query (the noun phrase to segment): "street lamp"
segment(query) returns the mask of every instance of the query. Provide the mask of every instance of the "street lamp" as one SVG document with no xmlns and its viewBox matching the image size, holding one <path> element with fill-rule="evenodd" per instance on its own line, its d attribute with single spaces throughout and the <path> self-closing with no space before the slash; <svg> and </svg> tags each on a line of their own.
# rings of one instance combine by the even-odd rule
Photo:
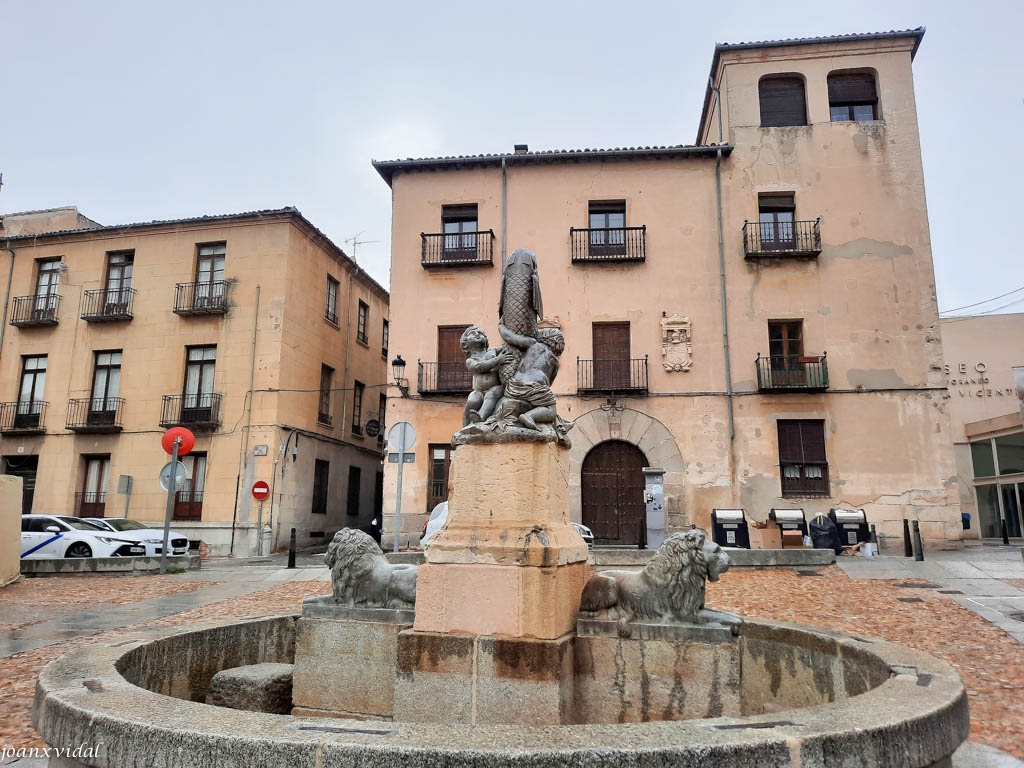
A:
<svg viewBox="0 0 1024 768">
<path fill-rule="evenodd" d="M 406 366 L 406 362 L 402 358 L 400 354 L 391 362 L 393 369 L 394 383 L 400 390 L 403 397 L 408 395 L 408 381 L 404 378 L 404 374 Z"/>
</svg>

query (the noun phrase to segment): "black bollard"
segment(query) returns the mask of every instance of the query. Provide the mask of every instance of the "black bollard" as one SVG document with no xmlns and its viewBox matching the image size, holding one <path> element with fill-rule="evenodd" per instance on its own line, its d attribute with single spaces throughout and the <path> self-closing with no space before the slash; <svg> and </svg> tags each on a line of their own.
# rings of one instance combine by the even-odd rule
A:
<svg viewBox="0 0 1024 768">
<path fill-rule="evenodd" d="M 909 521 L 904 517 L 903 522 L 904 555 L 906 557 L 912 557 L 914 556 L 910 531 Z"/>
<path fill-rule="evenodd" d="M 879 554 L 878 540 L 876 528 L 875 524 L 870 524 L 870 532 L 869 541 L 872 545 L 874 550 L 874 555 L 877 557 Z"/>
<path fill-rule="evenodd" d="M 1009 541 L 1007 523 L 1005 516 L 1001 521 L 1001 528 L 1002 540 L 1004 545 L 1009 545 Z"/>
<path fill-rule="evenodd" d="M 296 560 L 296 529 L 291 527 L 288 559 L 287 568 L 290 569 L 294 569 Z"/>
<path fill-rule="evenodd" d="M 914 557 L 915 561 L 924 561 L 923 545 L 920 533 L 919 521 L 915 520 L 913 523 L 914 549 Z"/>
</svg>

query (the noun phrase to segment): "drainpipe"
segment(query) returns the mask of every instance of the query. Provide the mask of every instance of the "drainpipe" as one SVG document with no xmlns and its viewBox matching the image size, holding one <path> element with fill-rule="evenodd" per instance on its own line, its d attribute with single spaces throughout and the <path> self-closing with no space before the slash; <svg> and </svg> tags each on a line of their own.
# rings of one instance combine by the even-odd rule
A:
<svg viewBox="0 0 1024 768">
<path fill-rule="evenodd" d="M 502 181 L 502 212 L 501 231 L 502 235 L 501 244 L 502 267 L 503 269 L 507 255 L 507 184 L 506 159 L 503 157 L 501 161 Z"/>
<path fill-rule="evenodd" d="M 245 433 L 245 437 L 242 441 L 239 473 L 236 483 L 236 490 L 233 514 L 229 556 L 233 556 L 239 505 L 240 482 L 244 474 L 245 456 L 247 452 L 247 445 L 251 436 L 252 411 L 254 395 L 254 378 L 261 286 L 257 283 L 256 292 L 254 322 L 250 368 L 250 384 L 248 394 L 247 421 Z"/>
<path fill-rule="evenodd" d="M 718 128 L 718 149 L 716 155 L 716 166 L 715 170 L 719 259 L 720 273 L 720 287 L 722 307 L 723 341 L 725 364 L 725 372 L 730 444 L 734 442 L 735 433 L 733 393 L 731 375 L 731 366 L 728 327 L 726 281 L 725 263 L 721 174 L 723 134 L 720 91 L 709 77 L 709 87 L 715 93 Z"/>
<path fill-rule="evenodd" d="M 10 260 L 8 277 L 5 292 L 3 311 L 3 315 L 0 319 L 0 357 L 2 357 L 3 343 L 12 282 L 13 278 L 13 271 L 15 256 L 15 251 L 10 246 L 10 242 L 8 239 L 4 249 L 10 253 Z"/>
</svg>

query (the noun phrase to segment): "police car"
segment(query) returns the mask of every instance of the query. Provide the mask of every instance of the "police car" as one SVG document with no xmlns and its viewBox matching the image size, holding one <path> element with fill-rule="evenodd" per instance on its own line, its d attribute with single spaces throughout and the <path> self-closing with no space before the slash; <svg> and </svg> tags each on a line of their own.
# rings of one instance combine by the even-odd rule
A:
<svg viewBox="0 0 1024 768">
<path fill-rule="evenodd" d="M 127 540 L 78 518 L 65 516 L 31 514 L 22 516 L 21 559 L 32 559 L 131 556 L 145 555 L 145 546 L 139 542 Z"/>
</svg>

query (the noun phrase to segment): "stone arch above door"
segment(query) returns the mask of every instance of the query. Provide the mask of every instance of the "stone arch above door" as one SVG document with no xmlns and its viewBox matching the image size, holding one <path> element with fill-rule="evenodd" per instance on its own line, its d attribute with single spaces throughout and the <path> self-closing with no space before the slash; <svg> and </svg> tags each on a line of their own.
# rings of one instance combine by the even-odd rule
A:
<svg viewBox="0 0 1024 768">
<path fill-rule="evenodd" d="M 585 457 L 595 445 L 608 440 L 621 440 L 633 444 L 643 452 L 652 467 L 665 469 L 664 488 L 665 495 L 667 534 L 689 526 L 683 507 L 684 489 L 684 468 L 683 459 L 673 435 L 663 423 L 644 413 L 626 407 L 620 410 L 596 408 L 579 416 L 570 434 L 571 440 L 569 476 L 570 519 L 578 522 L 582 520 L 581 470 Z"/>
</svg>

